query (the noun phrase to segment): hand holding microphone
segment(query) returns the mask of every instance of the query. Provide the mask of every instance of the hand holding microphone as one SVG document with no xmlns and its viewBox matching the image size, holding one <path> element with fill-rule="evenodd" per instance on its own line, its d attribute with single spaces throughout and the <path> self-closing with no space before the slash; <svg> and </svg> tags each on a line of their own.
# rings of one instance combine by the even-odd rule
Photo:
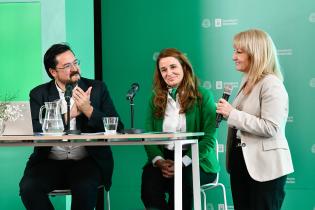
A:
<svg viewBox="0 0 315 210">
<path fill-rule="evenodd" d="M 222 117 L 227 118 L 229 118 L 228 117 L 230 113 L 234 108 L 227 102 L 232 91 L 232 86 L 230 85 L 225 85 L 224 88 L 224 92 L 222 98 L 218 100 L 217 107 L 216 113 L 217 111 L 216 118 L 216 128 L 218 128 L 221 121 L 222 121 Z"/>
</svg>

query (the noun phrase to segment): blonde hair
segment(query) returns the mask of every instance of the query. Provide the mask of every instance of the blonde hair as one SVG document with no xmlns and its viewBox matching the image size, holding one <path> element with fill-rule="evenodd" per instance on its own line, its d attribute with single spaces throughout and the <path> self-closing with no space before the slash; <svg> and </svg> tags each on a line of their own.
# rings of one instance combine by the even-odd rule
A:
<svg viewBox="0 0 315 210">
<path fill-rule="evenodd" d="M 234 47 L 240 49 L 244 51 L 249 55 L 250 65 L 248 73 L 248 78 L 246 84 L 246 89 L 245 94 L 249 94 L 256 83 L 260 81 L 263 77 L 269 74 L 275 74 L 279 79 L 283 81 L 283 77 L 281 71 L 277 55 L 276 48 L 269 34 L 261 30 L 257 29 L 251 29 L 246 31 L 241 32 L 235 35 L 233 43 Z"/>
</svg>

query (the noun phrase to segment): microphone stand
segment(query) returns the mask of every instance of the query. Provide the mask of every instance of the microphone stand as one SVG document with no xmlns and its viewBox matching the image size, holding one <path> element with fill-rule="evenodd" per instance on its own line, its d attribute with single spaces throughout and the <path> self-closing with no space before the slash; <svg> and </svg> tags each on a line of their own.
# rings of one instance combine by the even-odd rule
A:
<svg viewBox="0 0 315 210">
<path fill-rule="evenodd" d="M 66 97 L 67 109 L 67 115 L 66 130 L 67 135 L 68 134 L 70 130 L 70 98 L 68 97 Z"/>
<path fill-rule="evenodd" d="M 128 134 L 137 134 L 145 132 L 141 129 L 138 129 L 134 128 L 134 97 L 130 97 L 128 98 L 130 102 L 130 111 L 131 115 L 129 116 L 131 116 L 130 121 L 131 119 L 131 128 L 129 129 L 125 129 L 124 132 Z"/>
<path fill-rule="evenodd" d="M 132 97 L 130 100 L 130 110 L 131 116 L 130 114 L 131 118 L 131 120 L 130 118 L 131 122 L 131 129 L 134 129 L 134 102 Z"/>
</svg>

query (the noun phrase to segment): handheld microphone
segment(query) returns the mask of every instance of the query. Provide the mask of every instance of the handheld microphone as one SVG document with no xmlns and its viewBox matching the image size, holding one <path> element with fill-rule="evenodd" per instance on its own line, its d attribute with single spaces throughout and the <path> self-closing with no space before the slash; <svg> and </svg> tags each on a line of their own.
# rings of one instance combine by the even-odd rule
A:
<svg viewBox="0 0 315 210">
<path fill-rule="evenodd" d="M 224 87 L 224 91 L 222 96 L 223 100 L 224 98 L 227 102 L 231 94 L 233 88 L 232 85 L 225 85 Z M 221 121 L 222 121 L 222 116 L 223 118 L 222 114 L 218 114 L 217 112 L 216 117 L 216 128 L 218 128 Z"/>
<path fill-rule="evenodd" d="M 127 100 L 129 100 L 133 99 L 139 89 L 139 85 L 138 83 L 134 83 L 130 86 L 132 87 L 128 90 L 126 97 Z"/>
</svg>

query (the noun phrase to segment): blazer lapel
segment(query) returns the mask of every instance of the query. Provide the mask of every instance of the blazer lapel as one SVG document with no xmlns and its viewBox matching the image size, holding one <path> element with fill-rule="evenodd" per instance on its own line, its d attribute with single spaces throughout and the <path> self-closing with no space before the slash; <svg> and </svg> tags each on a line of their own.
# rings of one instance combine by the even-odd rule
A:
<svg viewBox="0 0 315 210">
<path fill-rule="evenodd" d="M 51 101 L 59 100 L 60 98 L 59 93 L 58 91 L 54 80 L 52 80 L 49 84 L 49 91 L 48 100 Z"/>
<path fill-rule="evenodd" d="M 195 116 L 199 114 L 197 109 L 198 109 L 198 106 L 196 106 L 197 102 L 195 102 L 195 104 L 187 111 L 185 115 L 186 119 L 186 132 L 191 132 L 199 128 L 196 128 L 197 122 L 196 123 L 196 118 Z"/>
<path fill-rule="evenodd" d="M 88 85 L 82 80 L 84 79 L 80 79 L 78 82 L 78 86 L 84 91 L 86 91 L 88 89 Z"/>
</svg>

